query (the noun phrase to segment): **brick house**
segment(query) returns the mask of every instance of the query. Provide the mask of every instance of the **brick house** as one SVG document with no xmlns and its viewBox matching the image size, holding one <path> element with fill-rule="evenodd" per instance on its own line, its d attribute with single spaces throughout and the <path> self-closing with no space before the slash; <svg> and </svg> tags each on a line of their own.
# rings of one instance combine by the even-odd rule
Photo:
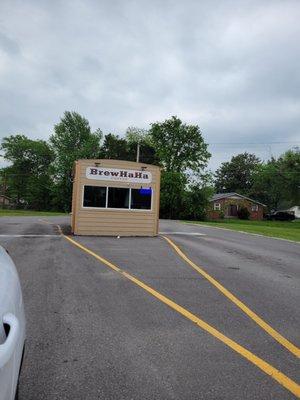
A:
<svg viewBox="0 0 300 400">
<path fill-rule="evenodd" d="M 238 212 L 239 208 L 245 207 L 249 210 L 250 214 L 249 219 L 254 220 L 262 220 L 264 212 L 265 205 L 257 201 L 244 196 L 237 193 L 232 192 L 230 193 L 222 193 L 216 194 L 211 198 L 210 203 L 211 207 L 207 214 L 209 219 L 232 218 L 238 218 Z"/>
<path fill-rule="evenodd" d="M 10 206 L 12 204 L 11 200 L 8 196 L 0 194 L 0 207 L 3 206 Z"/>
</svg>

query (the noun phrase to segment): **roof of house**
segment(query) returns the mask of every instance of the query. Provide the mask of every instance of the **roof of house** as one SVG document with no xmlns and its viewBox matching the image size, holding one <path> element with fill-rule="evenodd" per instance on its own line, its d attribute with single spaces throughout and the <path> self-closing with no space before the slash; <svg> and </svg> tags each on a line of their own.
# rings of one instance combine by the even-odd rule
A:
<svg viewBox="0 0 300 400">
<path fill-rule="evenodd" d="M 1 198 L 5 198 L 9 200 L 11 200 L 11 198 L 5 195 L 1 194 L 0 195 Z"/>
<path fill-rule="evenodd" d="M 260 202 L 250 198 L 242 195 L 235 192 L 229 192 L 227 193 L 218 193 L 212 196 L 211 201 L 215 201 L 221 199 L 230 197 L 235 196 L 237 196 L 248 200 L 254 203 L 259 204 L 263 206 L 265 206 L 266 205 Z"/>
</svg>

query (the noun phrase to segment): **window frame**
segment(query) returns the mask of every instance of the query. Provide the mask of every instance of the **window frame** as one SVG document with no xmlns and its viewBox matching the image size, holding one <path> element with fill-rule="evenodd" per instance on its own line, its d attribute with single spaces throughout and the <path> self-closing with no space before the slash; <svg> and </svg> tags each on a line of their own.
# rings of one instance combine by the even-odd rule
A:
<svg viewBox="0 0 300 400">
<path fill-rule="evenodd" d="M 214 211 L 221 211 L 221 203 L 215 203 L 214 201 Z"/>
<path fill-rule="evenodd" d="M 112 187 L 107 186 L 107 194 L 106 205 L 105 209 L 112 210 L 120 210 L 124 211 L 125 210 L 130 210 L 131 194 L 131 188 L 127 187 L 118 187 L 114 186 Z M 128 203 L 128 207 L 119 208 L 117 207 L 108 207 L 109 190 L 110 188 L 117 189 L 124 189 L 129 190 Z"/>
<path fill-rule="evenodd" d="M 130 200 L 129 206 L 130 204 L 129 210 L 133 211 L 137 211 L 141 212 L 146 211 L 152 211 L 153 207 L 153 189 L 151 186 L 151 202 L 150 207 L 149 209 L 145 209 L 131 208 L 132 191 L 133 190 L 138 190 L 142 188 L 138 188 L 132 187 L 130 189 L 130 193 L 129 202 Z"/>
<path fill-rule="evenodd" d="M 251 212 L 258 212 L 259 211 L 259 207 L 257 203 L 256 205 L 255 203 L 251 205 Z M 255 210 L 254 208 L 255 206 Z"/>
<path fill-rule="evenodd" d="M 92 209 L 90 210 L 97 209 L 105 209 L 106 207 L 108 199 L 108 187 L 106 186 L 91 185 L 87 184 L 88 185 L 83 185 L 82 190 L 82 201 L 81 206 L 82 204 L 82 208 L 87 209 Z M 90 186 L 95 187 L 102 187 L 106 189 L 105 206 L 105 207 L 98 207 L 84 206 L 84 197 L 85 187 L 92 187 Z"/>
<path fill-rule="evenodd" d="M 141 189 L 137 187 L 115 186 L 101 186 L 95 185 L 85 184 L 83 185 L 82 186 L 82 192 L 81 207 L 82 209 L 97 210 L 115 211 L 132 212 L 152 212 L 153 210 L 153 200 L 154 196 L 153 195 L 154 191 L 152 187 L 151 188 L 151 208 L 149 209 L 137 209 L 131 208 L 131 197 L 132 189 Z M 88 207 L 84 206 L 84 196 L 85 186 L 105 187 L 106 189 L 106 198 L 105 207 Z M 108 196 L 109 188 L 118 188 L 129 189 L 129 207 L 127 208 L 112 208 L 108 207 Z"/>
</svg>

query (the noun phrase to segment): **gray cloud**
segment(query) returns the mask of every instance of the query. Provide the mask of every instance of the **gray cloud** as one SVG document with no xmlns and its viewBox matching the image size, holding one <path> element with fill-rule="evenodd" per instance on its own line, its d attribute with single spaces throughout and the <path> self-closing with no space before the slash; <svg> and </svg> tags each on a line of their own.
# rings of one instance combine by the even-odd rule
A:
<svg viewBox="0 0 300 400">
<path fill-rule="evenodd" d="M 105 132 L 111 131 L 122 135 L 128 126 L 147 127 L 149 123 L 175 114 L 187 122 L 199 124 L 207 141 L 211 143 L 241 142 L 245 143 L 286 141 L 295 142 L 300 141 L 300 53 L 298 44 L 300 40 L 300 4 L 298 0 L 274 1 L 192 1 L 144 1 L 72 0 L 36 1 L 1 0 L 0 8 L 0 138 L 8 134 L 23 133 L 34 138 L 48 138 L 64 110 L 75 110 L 87 117 L 94 129 L 99 127 Z M 211 145 L 213 156 L 211 164 L 213 168 L 239 151 L 253 151 L 264 158 L 284 151 L 290 144 L 257 146 L 244 144 L 240 146 Z"/>
<path fill-rule="evenodd" d="M 10 56 L 18 55 L 20 52 L 20 50 L 18 45 L 15 41 L 11 39 L 3 33 L 0 32 L 0 47 L 2 50 L 4 52 Z"/>
</svg>

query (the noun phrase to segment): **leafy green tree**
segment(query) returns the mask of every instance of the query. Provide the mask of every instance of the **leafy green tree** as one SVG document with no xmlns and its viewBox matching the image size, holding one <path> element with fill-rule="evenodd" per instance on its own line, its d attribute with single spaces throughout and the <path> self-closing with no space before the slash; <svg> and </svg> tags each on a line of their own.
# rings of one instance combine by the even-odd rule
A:
<svg viewBox="0 0 300 400">
<path fill-rule="evenodd" d="M 50 173 L 50 166 L 54 158 L 54 154 L 48 144 L 42 140 L 32 140 L 23 135 L 11 135 L 2 140 L 1 148 L 4 152 L 4 158 L 12 163 L 10 166 L 2 169 L 2 179 L 5 181 L 7 189 L 6 194 L 10 196 L 17 206 L 27 207 L 39 210 L 42 209 L 49 209 L 51 206 L 51 191 L 52 183 Z"/>
<path fill-rule="evenodd" d="M 100 153 L 100 157 L 103 158 L 123 160 L 132 161 L 136 161 L 137 157 L 137 150 L 138 144 L 140 153 L 139 161 L 145 163 L 154 164 L 158 162 L 155 156 L 155 151 L 150 141 L 146 130 L 142 130 L 137 128 L 131 128 L 133 127 L 127 129 L 126 133 L 125 138 L 120 138 L 118 135 L 110 134 L 105 135 L 104 141 Z"/>
<path fill-rule="evenodd" d="M 284 186 L 285 190 L 283 190 L 283 196 L 285 200 L 289 201 L 291 206 L 300 204 L 300 148 L 295 148 L 294 150 L 290 150 L 286 152 L 279 158 L 278 163 L 278 173 L 281 177 L 284 182 Z"/>
<path fill-rule="evenodd" d="M 66 111 L 63 117 L 59 123 L 54 126 L 54 133 L 50 138 L 51 146 L 55 155 L 55 160 L 53 164 L 54 185 L 54 202 L 57 207 L 65 211 L 69 211 L 71 206 L 73 169 L 74 162 L 79 159 L 92 158 L 98 158 L 100 151 L 100 142 L 102 137 L 102 133 L 99 129 L 92 133 L 88 120 L 82 117 L 79 113 Z"/>
<path fill-rule="evenodd" d="M 261 166 L 261 162 L 259 158 L 252 154 L 246 152 L 232 157 L 230 162 L 225 162 L 221 164 L 220 168 L 216 171 L 215 176 L 215 187 L 217 192 L 237 192 L 241 194 L 248 195 L 250 194 L 253 185 L 254 179 L 257 169 Z"/>
<path fill-rule="evenodd" d="M 125 137 L 128 145 L 129 153 L 135 156 L 134 160 L 138 159 L 137 158 L 137 151 L 139 145 L 139 161 L 144 163 L 153 164 L 158 164 L 159 162 L 158 158 L 157 158 L 154 146 L 153 146 L 149 132 L 147 130 L 134 127 L 129 127 L 126 132 Z"/>
<path fill-rule="evenodd" d="M 198 204 L 194 204 L 195 208 L 192 210 L 192 198 L 196 201 L 197 195 L 192 195 L 187 206 L 186 199 L 186 192 L 188 184 L 197 176 L 201 174 L 207 165 L 210 155 L 207 149 L 207 145 L 204 141 L 200 129 L 197 125 L 188 125 L 183 122 L 178 117 L 174 116 L 162 122 L 158 122 L 151 124 L 149 135 L 151 143 L 154 148 L 156 157 L 163 169 L 162 175 L 161 194 L 161 216 L 169 218 L 178 218 L 183 215 L 188 206 L 189 211 L 188 214 L 195 216 L 195 210 Z"/>
<path fill-rule="evenodd" d="M 209 200 L 213 194 L 214 190 L 212 186 L 199 186 L 199 184 L 194 184 L 189 186 L 184 195 L 184 207 L 182 211 L 180 216 L 184 219 L 197 220 L 206 220 L 206 212 L 208 209 L 210 203 Z"/>
<path fill-rule="evenodd" d="M 171 172 L 183 173 L 189 170 L 196 172 L 200 171 L 207 166 L 210 155 L 207 149 L 207 145 L 204 141 L 200 128 L 196 125 L 188 125 L 183 122 L 178 117 L 174 116 L 162 122 L 152 123 L 149 133 L 158 158 L 166 171 Z"/>
<path fill-rule="evenodd" d="M 105 135 L 104 141 L 100 152 L 100 157 L 102 158 L 113 159 L 121 160 L 134 161 L 134 153 L 130 154 L 129 148 L 126 139 L 122 138 L 121 139 L 118 135 L 110 134 L 112 133 Z"/>
<path fill-rule="evenodd" d="M 161 218 L 170 218 L 168 219 L 178 218 L 184 206 L 184 201 L 185 189 L 187 181 L 186 176 L 182 173 L 178 172 L 162 171 L 161 180 L 160 205 L 160 214 Z"/>
<path fill-rule="evenodd" d="M 253 185 L 251 189 L 251 196 L 255 198 L 260 201 L 267 206 L 268 210 L 278 209 L 282 198 L 283 182 L 281 178 L 278 174 L 278 168 L 277 161 L 273 158 L 266 163 L 259 166 L 253 178 Z"/>
<path fill-rule="evenodd" d="M 127 142 L 127 143 L 131 144 L 132 143 L 136 144 L 137 143 L 146 143 L 150 145 L 151 145 L 151 138 L 149 134 L 149 131 L 145 129 L 134 127 L 128 127 L 126 131 L 125 137 Z"/>
<path fill-rule="evenodd" d="M 267 205 L 269 211 L 275 209 L 291 207 L 291 206 L 300 204 L 300 151 L 296 149 L 294 150 L 289 150 L 277 159 L 273 158 L 266 163 L 261 165 L 257 170 L 255 175 L 252 189 L 252 193 L 262 202 Z"/>
</svg>

